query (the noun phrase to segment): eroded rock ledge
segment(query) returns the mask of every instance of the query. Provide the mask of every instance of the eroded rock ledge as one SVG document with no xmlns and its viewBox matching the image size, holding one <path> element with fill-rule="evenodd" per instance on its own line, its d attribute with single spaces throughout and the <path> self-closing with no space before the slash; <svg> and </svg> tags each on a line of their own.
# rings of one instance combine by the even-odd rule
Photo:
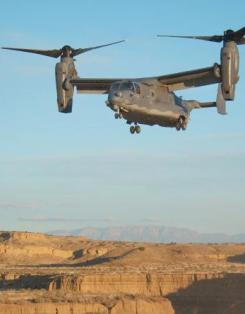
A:
<svg viewBox="0 0 245 314">
<path fill-rule="evenodd" d="M 112 314 L 123 313 L 142 314 L 158 313 L 169 314 L 201 314 L 214 313 L 245 314 L 245 245 L 226 244 L 222 245 L 174 244 L 156 244 L 104 241 L 94 241 L 81 237 L 58 237 L 41 234 L 14 232 L 0 232 L 0 314 L 90 314 L 95 313 Z"/>
</svg>

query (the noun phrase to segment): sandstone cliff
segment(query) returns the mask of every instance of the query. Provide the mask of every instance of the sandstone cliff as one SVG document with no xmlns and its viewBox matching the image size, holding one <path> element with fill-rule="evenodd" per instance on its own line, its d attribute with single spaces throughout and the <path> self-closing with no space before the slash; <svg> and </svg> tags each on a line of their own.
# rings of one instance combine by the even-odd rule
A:
<svg viewBox="0 0 245 314">
<path fill-rule="evenodd" d="M 75 304 L 71 303 L 67 304 L 42 303 L 36 304 L 25 304 L 21 305 L 17 304 L 1 304 L 0 310 L 0 314 L 68 314 L 135 314 L 148 314 L 152 313 L 157 314 L 174 314 L 174 311 L 172 307 L 170 302 L 166 299 L 157 299 L 159 300 L 140 298 L 124 297 L 117 300 L 110 304 L 103 303 L 103 304 L 93 301 L 93 303 L 83 303 Z"/>
<path fill-rule="evenodd" d="M 14 232 L 0 232 L 0 314 L 10 314 L 14 313 L 27 314 L 55 314 L 96 313 L 115 314 L 119 313 L 146 314 L 150 313 L 181 314 L 201 314 L 214 313 L 245 314 L 244 292 L 245 288 L 245 245 L 238 245 L 228 244 L 224 245 L 172 244 L 152 244 L 128 242 L 94 241 L 81 237 L 60 237 L 41 234 Z"/>
</svg>

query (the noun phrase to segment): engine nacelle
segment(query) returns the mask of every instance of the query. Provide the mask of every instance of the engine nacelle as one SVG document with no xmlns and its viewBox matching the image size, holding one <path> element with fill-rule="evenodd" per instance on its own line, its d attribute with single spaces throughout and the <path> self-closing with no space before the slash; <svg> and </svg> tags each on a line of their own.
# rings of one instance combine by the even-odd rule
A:
<svg viewBox="0 0 245 314">
<path fill-rule="evenodd" d="M 59 112 L 65 113 L 69 113 L 72 112 L 73 97 L 73 93 L 74 89 L 72 85 L 72 84 L 69 83 L 71 78 L 73 77 L 74 73 L 76 73 L 73 61 L 69 62 L 69 60 L 62 60 L 62 61 L 56 64 L 55 72 L 56 78 L 57 100 L 58 108 Z"/>
<path fill-rule="evenodd" d="M 239 69 L 239 54 L 238 49 L 235 42 L 226 42 L 224 46 L 221 50 L 221 66 L 222 82 L 221 86 L 224 99 L 227 100 L 234 100 L 235 94 L 235 86 L 237 82 L 239 79 L 238 73 Z"/>
</svg>

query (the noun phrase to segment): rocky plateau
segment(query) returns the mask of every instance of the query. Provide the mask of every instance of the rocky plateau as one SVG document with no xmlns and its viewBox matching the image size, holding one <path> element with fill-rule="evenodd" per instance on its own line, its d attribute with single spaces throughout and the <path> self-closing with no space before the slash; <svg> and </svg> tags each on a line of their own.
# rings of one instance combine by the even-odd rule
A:
<svg viewBox="0 0 245 314">
<path fill-rule="evenodd" d="M 95 313 L 102 314 L 159 314 L 245 314 L 245 244 L 186 244 L 168 243 L 170 244 L 90 240 L 81 236 L 55 236 L 38 233 L 18 232 L 0 232 L 0 314 L 90 314 Z"/>
</svg>

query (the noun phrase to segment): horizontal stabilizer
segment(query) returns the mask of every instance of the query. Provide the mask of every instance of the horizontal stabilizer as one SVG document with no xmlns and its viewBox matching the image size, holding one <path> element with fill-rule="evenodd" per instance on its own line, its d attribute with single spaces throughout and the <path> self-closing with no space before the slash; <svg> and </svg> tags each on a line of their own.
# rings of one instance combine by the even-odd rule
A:
<svg viewBox="0 0 245 314">
<path fill-rule="evenodd" d="M 218 113 L 223 115 L 227 114 L 226 111 L 226 104 L 222 94 L 221 87 L 219 87 L 219 90 L 217 96 L 216 102 L 201 102 L 194 100 L 192 100 L 186 101 L 186 104 L 189 109 L 189 110 L 196 109 L 205 108 L 209 108 L 216 107 Z"/>
<path fill-rule="evenodd" d="M 198 104 L 200 107 L 201 108 L 209 108 L 216 107 L 216 102 L 198 102 Z"/>
</svg>

